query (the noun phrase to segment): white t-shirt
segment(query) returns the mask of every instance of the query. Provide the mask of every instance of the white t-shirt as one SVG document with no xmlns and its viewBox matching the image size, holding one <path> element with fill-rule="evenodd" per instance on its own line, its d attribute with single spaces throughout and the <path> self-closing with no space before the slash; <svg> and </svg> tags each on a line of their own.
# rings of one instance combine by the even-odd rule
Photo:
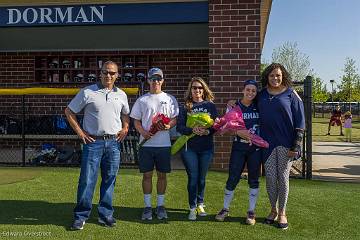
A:
<svg viewBox="0 0 360 240">
<path fill-rule="evenodd" d="M 80 90 L 76 96 L 72 100 L 68 106 L 74 113 L 79 113 L 83 108 L 84 110 L 83 129 L 91 135 L 100 136 L 107 134 L 117 134 L 122 129 L 121 114 L 127 115 L 130 112 L 126 93 L 115 86 L 112 90 L 107 90 L 103 88 L 99 88 L 99 84 L 94 84 Z"/>
<path fill-rule="evenodd" d="M 141 121 L 142 126 L 145 130 L 149 131 L 152 123 L 152 119 L 155 114 L 160 113 L 164 114 L 170 118 L 175 118 L 179 113 L 179 109 L 178 104 L 175 98 L 171 95 L 164 92 L 157 94 L 152 94 L 148 93 L 138 98 L 135 103 L 131 111 L 130 117 Z M 167 131 L 158 131 L 154 136 L 147 140 L 147 142 L 142 146 L 153 147 L 171 147 L 170 136 L 168 129 Z M 144 139 L 141 135 L 140 142 Z"/>
</svg>

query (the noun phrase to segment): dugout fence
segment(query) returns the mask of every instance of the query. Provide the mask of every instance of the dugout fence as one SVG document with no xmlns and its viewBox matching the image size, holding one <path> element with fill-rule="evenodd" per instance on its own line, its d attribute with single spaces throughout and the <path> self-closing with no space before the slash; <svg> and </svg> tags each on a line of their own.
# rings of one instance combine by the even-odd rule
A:
<svg viewBox="0 0 360 240">
<path fill-rule="evenodd" d="M 0 89 L 0 98 L 2 103 L 0 106 L 0 164 L 28 166 L 77 166 L 80 164 L 82 149 L 82 145 L 80 141 L 69 125 L 64 114 L 64 110 L 72 98 L 80 89 L 76 88 L 23 88 L 19 89 Z M 121 164 L 129 166 L 137 165 L 138 158 L 136 148 L 139 136 L 131 123 L 128 135 L 125 140 L 121 143 Z M 121 88 L 127 93 L 130 103 L 136 100 L 140 93 L 138 88 Z M 82 120 L 82 114 L 77 116 L 80 123 Z"/>
</svg>

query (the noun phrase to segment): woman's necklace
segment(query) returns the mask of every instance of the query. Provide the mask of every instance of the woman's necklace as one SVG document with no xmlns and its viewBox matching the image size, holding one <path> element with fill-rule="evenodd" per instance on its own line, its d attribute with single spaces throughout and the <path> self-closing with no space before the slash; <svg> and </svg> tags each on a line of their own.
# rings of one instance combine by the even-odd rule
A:
<svg viewBox="0 0 360 240">
<path fill-rule="evenodd" d="M 269 93 L 269 98 L 268 98 L 271 102 L 273 99 L 276 95 L 273 95 Z"/>
<path fill-rule="evenodd" d="M 267 91 L 269 96 L 268 100 L 269 98 L 269 101 L 272 101 L 274 98 L 275 97 L 280 94 L 284 92 L 284 90 L 285 92 L 287 88 L 285 87 L 281 89 L 272 89 L 268 88 Z"/>
</svg>

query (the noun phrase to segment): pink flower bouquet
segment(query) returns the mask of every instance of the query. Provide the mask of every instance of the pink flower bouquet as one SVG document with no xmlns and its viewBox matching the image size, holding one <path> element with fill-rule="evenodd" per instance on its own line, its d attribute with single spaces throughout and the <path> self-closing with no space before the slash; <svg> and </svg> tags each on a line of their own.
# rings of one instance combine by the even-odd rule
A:
<svg viewBox="0 0 360 240">
<path fill-rule="evenodd" d="M 225 133 L 234 133 L 238 130 L 247 130 L 245 123 L 242 116 L 242 112 L 239 106 L 235 106 L 228 112 L 222 117 L 216 119 L 214 124 L 213 127 L 217 132 L 215 133 L 221 134 L 221 135 Z M 248 130 L 250 134 L 250 142 L 260 147 L 266 148 L 270 147 L 269 146 L 268 142 L 263 139 L 259 136 L 253 133 L 252 131 Z"/>
</svg>

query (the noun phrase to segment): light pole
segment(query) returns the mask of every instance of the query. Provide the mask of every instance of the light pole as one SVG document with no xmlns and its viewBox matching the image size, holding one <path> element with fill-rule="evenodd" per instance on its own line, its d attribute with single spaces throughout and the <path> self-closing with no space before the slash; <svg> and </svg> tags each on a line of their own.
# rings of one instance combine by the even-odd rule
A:
<svg viewBox="0 0 360 240">
<path fill-rule="evenodd" d="M 334 95 L 333 85 L 335 80 L 331 79 L 330 81 L 331 85 L 331 90 L 332 88 L 331 95 L 331 99 L 333 105 L 333 93 Z"/>
</svg>

